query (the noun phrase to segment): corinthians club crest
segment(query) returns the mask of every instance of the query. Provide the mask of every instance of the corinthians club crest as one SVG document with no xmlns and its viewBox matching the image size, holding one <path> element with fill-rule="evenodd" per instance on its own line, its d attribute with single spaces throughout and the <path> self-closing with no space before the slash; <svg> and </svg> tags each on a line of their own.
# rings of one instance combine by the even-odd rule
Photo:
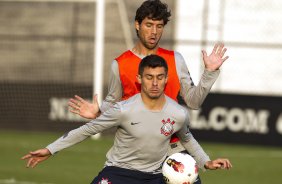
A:
<svg viewBox="0 0 282 184">
<path fill-rule="evenodd" d="M 173 125 L 175 122 L 170 120 L 170 118 L 168 118 L 165 122 L 164 118 L 162 121 L 163 125 L 161 128 L 161 134 L 165 134 L 163 135 L 168 136 L 172 134 L 174 130 Z"/>
</svg>

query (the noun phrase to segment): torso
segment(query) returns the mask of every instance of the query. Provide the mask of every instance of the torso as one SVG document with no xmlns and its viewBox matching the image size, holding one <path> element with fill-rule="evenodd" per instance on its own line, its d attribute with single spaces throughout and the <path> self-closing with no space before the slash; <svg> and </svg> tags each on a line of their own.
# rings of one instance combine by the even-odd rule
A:
<svg viewBox="0 0 282 184">
<path fill-rule="evenodd" d="M 117 129 L 114 146 L 110 150 L 107 155 L 108 160 L 106 165 L 112 165 L 130 169 L 134 168 L 134 169 L 146 172 L 158 170 L 161 164 L 167 155 L 167 152 L 171 135 L 176 132 L 182 127 L 186 117 L 186 111 L 179 105 L 169 98 L 167 98 L 167 102 L 161 111 L 155 112 L 146 109 L 142 101 L 140 94 L 138 94 L 126 101 L 120 102 L 122 111 L 121 125 Z"/>
</svg>

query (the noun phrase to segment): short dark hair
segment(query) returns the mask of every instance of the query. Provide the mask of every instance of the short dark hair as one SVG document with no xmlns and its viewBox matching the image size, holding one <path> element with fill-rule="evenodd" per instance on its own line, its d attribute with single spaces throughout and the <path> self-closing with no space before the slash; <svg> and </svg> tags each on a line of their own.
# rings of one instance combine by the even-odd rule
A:
<svg viewBox="0 0 282 184">
<path fill-rule="evenodd" d="M 163 3 L 159 0 L 146 0 L 148 1 L 144 1 L 141 6 L 137 9 L 135 17 L 135 22 L 136 20 L 139 24 L 147 17 L 153 20 L 162 20 L 164 21 L 164 25 L 166 25 L 169 20 L 169 18 L 171 15 L 170 10 L 168 10 L 168 8 L 167 4 Z"/>
<path fill-rule="evenodd" d="M 139 65 L 138 72 L 139 75 L 142 76 L 145 67 L 155 68 L 158 67 L 163 67 L 165 68 L 165 72 L 167 76 L 168 70 L 168 66 L 165 60 L 165 59 L 160 56 L 152 54 L 147 56 L 142 59 Z"/>
</svg>

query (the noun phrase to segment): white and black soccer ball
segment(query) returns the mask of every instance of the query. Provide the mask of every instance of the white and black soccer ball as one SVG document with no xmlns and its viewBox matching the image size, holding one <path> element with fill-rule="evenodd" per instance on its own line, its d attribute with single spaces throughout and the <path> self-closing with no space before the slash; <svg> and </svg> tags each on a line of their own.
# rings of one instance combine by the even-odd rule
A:
<svg viewBox="0 0 282 184">
<path fill-rule="evenodd" d="M 196 161 L 189 155 L 185 153 L 174 153 L 165 160 L 162 167 L 162 171 L 164 178 L 165 182 L 168 184 L 193 184 L 196 180 L 198 176 L 198 166 L 196 165 Z"/>
</svg>

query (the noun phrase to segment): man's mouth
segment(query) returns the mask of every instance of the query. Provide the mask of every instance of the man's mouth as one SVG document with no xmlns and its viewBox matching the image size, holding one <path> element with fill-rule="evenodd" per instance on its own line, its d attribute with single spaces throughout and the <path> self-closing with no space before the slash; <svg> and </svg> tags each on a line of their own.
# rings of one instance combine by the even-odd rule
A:
<svg viewBox="0 0 282 184">
<path fill-rule="evenodd" d="M 153 44 L 156 43 L 156 38 L 149 38 L 149 43 Z"/>
<path fill-rule="evenodd" d="M 150 90 L 151 93 L 158 93 L 160 91 L 157 89 L 153 89 L 155 90 Z"/>
</svg>

